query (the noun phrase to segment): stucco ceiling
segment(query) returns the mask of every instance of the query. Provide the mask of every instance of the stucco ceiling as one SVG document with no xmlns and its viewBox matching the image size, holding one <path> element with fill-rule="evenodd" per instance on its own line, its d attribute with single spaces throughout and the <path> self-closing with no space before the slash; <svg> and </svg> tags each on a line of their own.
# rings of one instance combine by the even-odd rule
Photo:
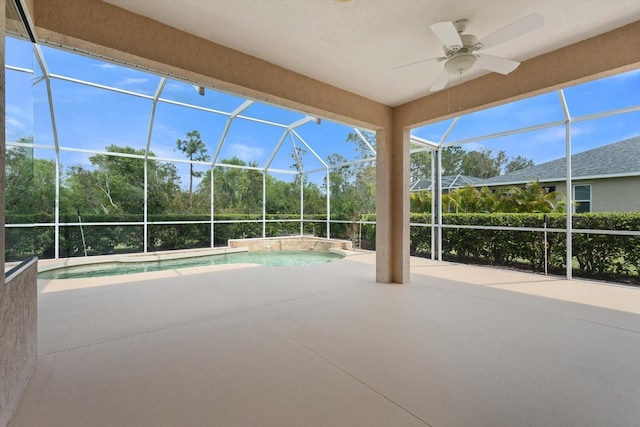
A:
<svg viewBox="0 0 640 427">
<path fill-rule="evenodd" d="M 470 21 L 467 31 L 480 38 L 534 12 L 544 17 L 544 26 L 518 38 L 487 49 L 487 54 L 523 61 L 608 31 L 640 19 L 640 1 L 636 0 L 457 0 L 354 0 L 348 1 L 316 0 L 104 0 L 120 7 L 332 85 L 391 106 L 396 106 L 428 94 L 430 86 L 442 69 L 442 63 L 427 62 L 400 68 L 394 67 L 424 59 L 443 55 L 441 45 L 428 26 L 440 21 L 453 21 L 464 18 Z M 461 79 L 453 80 L 452 85 L 487 74 L 475 68 Z M 629 42 L 630 48 L 638 44 L 637 39 Z"/>
</svg>

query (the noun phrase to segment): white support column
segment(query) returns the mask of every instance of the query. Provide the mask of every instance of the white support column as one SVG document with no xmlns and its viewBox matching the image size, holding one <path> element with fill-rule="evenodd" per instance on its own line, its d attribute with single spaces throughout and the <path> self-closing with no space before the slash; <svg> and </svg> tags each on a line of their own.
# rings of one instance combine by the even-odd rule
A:
<svg viewBox="0 0 640 427">
<path fill-rule="evenodd" d="M 438 221 L 437 244 L 437 259 L 442 261 L 442 255 L 443 251 L 442 246 L 442 223 L 443 225 L 442 217 L 443 213 L 442 204 L 442 151 L 446 144 L 446 140 L 454 129 L 460 119 L 458 115 L 452 122 L 447 129 L 438 143 L 437 158 L 436 164 L 437 166 L 435 177 L 437 185 L 438 186 L 434 187 L 434 181 L 432 181 L 432 188 L 437 188 L 437 202 L 436 206 Z"/>
<path fill-rule="evenodd" d="M 54 259 L 59 259 L 60 245 L 59 246 L 60 238 L 60 195 L 60 169 L 59 152 L 60 151 L 56 150 L 55 165 L 55 203 L 54 201 L 55 206 L 54 219 L 55 223 L 54 228 Z"/>
<path fill-rule="evenodd" d="M 326 172 L 326 236 L 329 240 L 330 236 L 330 210 L 331 212 L 330 203 L 331 198 L 330 185 L 330 170 L 327 165 Z"/>
<path fill-rule="evenodd" d="M 304 236 L 304 175 L 300 174 L 299 173 L 300 179 L 300 236 Z"/>
<path fill-rule="evenodd" d="M 215 194 L 214 187 L 215 181 L 214 176 L 215 164 L 212 164 L 210 171 L 210 247 L 213 248 L 215 247 L 215 198 L 214 200 Z"/>
<path fill-rule="evenodd" d="M 144 174 L 144 178 L 143 185 L 144 189 L 143 194 L 144 194 L 143 201 L 143 253 L 148 253 L 148 156 L 148 152 L 149 151 L 145 152 L 144 166 L 143 170 Z"/>
<path fill-rule="evenodd" d="M 263 177 L 262 208 L 263 224 L 262 237 L 266 239 L 266 174 L 266 170 L 262 170 Z"/>
<path fill-rule="evenodd" d="M 436 220 L 436 198 L 435 183 L 436 151 L 431 151 L 431 190 L 431 223 L 431 259 L 434 260 L 436 259 L 436 234 L 437 230 L 435 222 Z"/>
<path fill-rule="evenodd" d="M 160 80 L 152 101 L 152 106 L 150 114 L 145 150 L 144 167 L 144 201 L 143 224 L 143 252 L 148 253 L 148 160 L 149 154 L 155 116 L 158 101 L 168 79 L 163 76 Z"/>
<path fill-rule="evenodd" d="M 572 169 L 571 148 L 571 124 L 572 120 L 564 94 L 563 90 L 559 90 L 558 93 L 565 117 L 566 121 L 565 125 L 566 129 L 565 138 L 566 164 L 566 207 L 565 205 L 566 216 L 566 279 L 571 281 L 572 277 L 573 250 L 572 249 L 572 225 L 573 203 Z"/>
<path fill-rule="evenodd" d="M 5 65 L 5 37 L 4 37 L 6 22 L 5 0 L 0 0 L 0 27 L 2 30 L 2 39 L 0 42 L 0 59 L 2 62 L 2 70 L 0 70 L 0 169 L 2 172 L 0 175 L 0 242 L 2 249 L 0 256 L 0 269 L 3 273 L 0 279 L 0 285 L 4 287 L 5 279 L 5 229 L 5 167 L 6 143 L 5 126 L 6 128 L 5 117 L 6 113 L 5 108 L 5 78 L 6 72 Z M 1 390 L 4 394 L 6 386 L 2 386 Z"/>
<path fill-rule="evenodd" d="M 438 149 L 435 153 L 437 157 L 436 165 L 437 165 L 435 176 L 435 192 L 436 196 L 437 228 L 437 260 L 442 261 L 442 252 L 443 254 L 442 245 L 442 216 L 443 212 L 442 199 L 442 171 L 441 173 L 442 165 L 442 149 Z"/>
<path fill-rule="evenodd" d="M 573 249 L 572 251 L 572 225 L 573 203 L 572 167 L 571 154 L 571 124 L 569 120 L 566 125 L 566 167 L 567 171 L 566 176 L 566 185 L 567 189 L 566 204 L 566 266 L 566 279 L 571 281 L 572 277 Z"/>
<path fill-rule="evenodd" d="M 34 45 L 33 51 L 36 60 L 41 68 L 46 86 L 50 116 L 52 127 L 52 132 L 55 150 L 55 186 L 54 217 L 54 258 L 58 260 L 60 251 L 60 201 L 60 154 L 58 132 L 51 85 L 51 79 L 48 67 L 39 45 Z"/>
</svg>

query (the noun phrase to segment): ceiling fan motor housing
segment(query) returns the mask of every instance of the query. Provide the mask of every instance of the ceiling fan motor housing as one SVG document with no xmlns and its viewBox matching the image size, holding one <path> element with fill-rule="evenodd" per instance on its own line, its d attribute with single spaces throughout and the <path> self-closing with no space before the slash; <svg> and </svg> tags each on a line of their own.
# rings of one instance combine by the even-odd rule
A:
<svg viewBox="0 0 640 427">
<path fill-rule="evenodd" d="M 472 34 L 459 34 L 463 44 L 463 47 L 450 49 L 445 47 L 445 53 L 448 58 L 444 65 L 444 67 L 449 74 L 459 74 L 470 70 L 476 62 L 477 58 L 473 52 L 481 49 L 482 45 L 477 42 L 477 37 Z"/>
<path fill-rule="evenodd" d="M 477 37 L 472 34 L 459 34 L 462 42 L 462 46 L 442 46 L 446 57 L 451 57 L 459 53 L 467 53 L 479 50 L 484 46 L 482 44 L 477 42 Z"/>
</svg>

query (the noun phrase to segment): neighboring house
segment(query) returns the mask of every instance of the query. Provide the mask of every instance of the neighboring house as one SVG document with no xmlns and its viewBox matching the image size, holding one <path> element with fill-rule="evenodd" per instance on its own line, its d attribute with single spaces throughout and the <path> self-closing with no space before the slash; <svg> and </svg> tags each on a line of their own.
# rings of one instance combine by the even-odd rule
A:
<svg viewBox="0 0 640 427">
<path fill-rule="evenodd" d="M 576 203 L 574 207 L 574 212 L 640 212 L 640 136 L 635 137 L 571 155 L 573 199 Z M 550 190 L 566 194 L 566 158 L 561 158 L 506 174 L 486 179 L 460 175 L 456 176 L 443 176 L 442 193 L 448 193 L 451 189 L 464 187 L 470 185 L 494 189 L 506 186 L 523 186 L 532 181 L 537 181 Z M 431 179 L 422 179 L 415 182 L 410 188 L 412 192 L 431 190 Z"/>
<path fill-rule="evenodd" d="M 573 198 L 576 203 L 574 212 L 625 212 L 640 211 L 640 136 L 571 155 Z M 566 194 L 566 158 L 562 158 L 484 180 L 475 186 L 494 188 L 511 185 L 520 186 L 532 181 L 537 181 L 552 191 L 557 191 Z"/>
<path fill-rule="evenodd" d="M 470 185 L 481 186 L 484 180 L 480 178 L 458 174 L 458 175 L 442 176 L 442 192 L 447 193 L 452 189 L 464 187 Z M 420 179 L 412 184 L 410 188 L 410 192 L 427 191 L 431 191 L 432 183 L 431 179 Z"/>
</svg>

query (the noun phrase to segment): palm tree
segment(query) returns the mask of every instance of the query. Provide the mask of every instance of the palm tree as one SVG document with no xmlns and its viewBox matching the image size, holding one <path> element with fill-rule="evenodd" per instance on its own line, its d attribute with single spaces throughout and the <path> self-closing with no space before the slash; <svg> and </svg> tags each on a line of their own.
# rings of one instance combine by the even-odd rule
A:
<svg viewBox="0 0 640 427">
<path fill-rule="evenodd" d="M 563 211 L 562 194 L 555 191 L 550 192 L 547 188 L 542 187 L 540 183 L 536 182 L 529 182 L 524 188 L 520 187 L 511 187 L 504 192 L 502 198 L 504 202 L 501 210 L 506 212 L 525 213 L 542 213 L 559 212 Z"/>
<path fill-rule="evenodd" d="M 190 161 L 208 161 L 209 157 L 206 146 L 202 140 L 199 131 L 195 130 L 186 133 L 187 139 L 183 140 L 177 139 L 177 148 L 181 151 L 188 157 Z M 194 172 L 193 163 L 190 163 L 189 190 L 189 204 L 192 209 L 193 202 L 192 198 L 193 190 L 193 178 L 202 176 L 203 172 Z"/>
</svg>

